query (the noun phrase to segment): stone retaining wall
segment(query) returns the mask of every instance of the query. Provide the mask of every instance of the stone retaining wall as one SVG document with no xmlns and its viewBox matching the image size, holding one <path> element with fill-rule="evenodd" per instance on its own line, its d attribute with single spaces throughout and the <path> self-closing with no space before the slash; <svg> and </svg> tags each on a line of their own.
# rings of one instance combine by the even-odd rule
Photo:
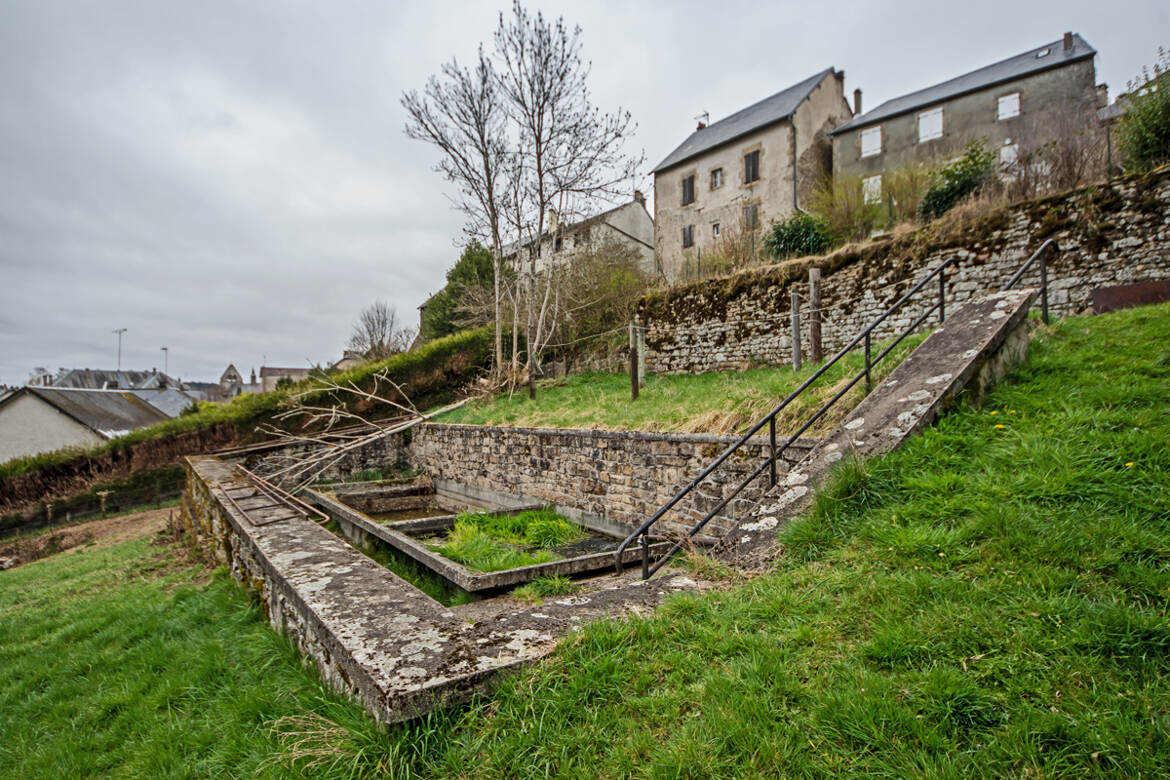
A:
<svg viewBox="0 0 1170 780">
<path fill-rule="evenodd" d="M 435 478 L 553 503 L 560 509 L 574 510 L 628 530 L 651 516 L 738 437 L 695 434 L 566 429 L 511 428 L 471 425 L 427 424 L 416 429 L 409 450 L 410 464 Z M 669 516 L 677 524 L 689 518 L 692 523 L 712 508 L 728 489 L 766 461 L 767 439 L 758 439 L 740 450 L 714 482 L 706 484 Z M 724 531 L 740 510 L 759 497 L 768 483 L 766 476 L 741 494 L 742 501 L 731 503 L 712 531 Z M 815 442 L 811 441 L 789 449 L 786 461 L 795 464 Z"/>
<path fill-rule="evenodd" d="M 664 373 L 692 373 L 743 368 L 750 365 L 787 363 L 791 360 L 790 295 L 794 288 L 808 307 L 808 267 L 822 268 L 823 335 L 826 354 L 839 349 L 943 261 L 954 256 L 959 264 L 948 273 L 946 287 L 949 308 L 982 293 L 1000 289 L 1021 264 L 1047 238 L 1055 239 L 1061 249 L 1049 267 L 1050 305 L 1055 316 L 1066 316 L 1088 309 L 1093 288 L 1170 278 L 1170 175 L 1169 171 L 1005 208 L 964 225 L 960 219 L 944 220 L 912 234 L 864 246 L 698 283 L 647 297 L 640 303 L 639 316 L 646 329 L 648 371 Z M 877 339 L 889 338 L 910 324 L 938 298 L 922 294 L 874 333 Z M 1022 283 L 1036 284 L 1033 272 Z M 806 316 L 803 344 L 808 345 Z"/>
</svg>

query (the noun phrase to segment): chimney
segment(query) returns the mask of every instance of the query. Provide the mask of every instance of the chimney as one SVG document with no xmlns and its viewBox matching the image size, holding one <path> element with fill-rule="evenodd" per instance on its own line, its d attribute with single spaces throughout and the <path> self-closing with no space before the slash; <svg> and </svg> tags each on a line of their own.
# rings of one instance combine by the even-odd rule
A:
<svg viewBox="0 0 1170 780">
<path fill-rule="evenodd" d="M 707 124 L 704 122 L 700 120 L 697 124 L 696 130 L 701 130 L 706 128 Z"/>
<path fill-rule="evenodd" d="M 646 201 L 644 194 L 639 190 L 635 190 L 633 197 L 634 201 L 644 206 Z"/>
<path fill-rule="evenodd" d="M 855 115 L 860 115 L 862 112 L 862 90 L 858 88 L 854 90 L 854 104 L 853 109 Z"/>
<path fill-rule="evenodd" d="M 697 126 L 696 131 L 704 129 L 707 127 L 709 119 L 709 113 L 705 111 L 699 115 L 695 118 L 697 121 Z"/>
<path fill-rule="evenodd" d="M 1071 52 L 1073 48 L 1073 34 L 1070 32 L 1065 32 L 1063 38 L 1063 49 L 1065 53 Z"/>
</svg>

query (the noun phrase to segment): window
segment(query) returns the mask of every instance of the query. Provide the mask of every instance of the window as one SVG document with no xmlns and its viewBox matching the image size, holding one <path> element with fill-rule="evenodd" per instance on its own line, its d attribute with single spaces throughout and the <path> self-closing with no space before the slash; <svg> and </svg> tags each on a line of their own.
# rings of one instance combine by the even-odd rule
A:
<svg viewBox="0 0 1170 780">
<path fill-rule="evenodd" d="M 1011 168 L 1018 160 L 1018 143 L 1011 143 L 1009 138 L 1009 142 L 1000 148 L 999 153 L 999 161 L 1002 168 Z"/>
<path fill-rule="evenodd" d="M 759 165 L 760 151 L 756 150 L 748 153 L 744 155 L 744 183 L 746 184 L 754 182 L 760 179 Z"/>
<path fill-rule="evenodd" d="M 934 139 L 940 138 L 943 134 L 943 108 L 939 108 L 924 112 L 918 114 L 918 137 L 919 143 Z"/>
<path fill-rule="evenodd" d="M 716 168 L 711 171 L 710 176 L 710 189 L 713 190 L 718 189 L 723 186 L 723 168 Z"/>
<path fill-rule="evenodd" d="M 743 220 L 744 228 L 748 230 L 753 230 L 759 227 L 760 222 L 759 213 L 759 204 L 748 204 L 743 207 Z"/>
<path fill-rule="evenodd" d="M 1004 120 L 1018 116 L 1020 112 L 1020 93 L 1016 92 L 998 98 L 997 103 L 997 120 Z"/>
<path fill-rule="evenodd" d="M 721 231 L 721 224 L 717 222 L 712 224 L 712 238 L 716 239 L 719 238 Z"/>
<path fill-rule="evenodd" d="M 863 199 L 866 204 L 876 204 L 881 202 L 882 179 L 881 174 L 867 177 L 862 180 L 863 190 Z"/>
<path fill-rule="evenodd" d="M 1050 48 L 1046 48 L 1037 52 L 1035 56 L 1036 59 L 1040 59 L 1045 57 L 1049 55 L 1051 51 Z"/>
<path fill-rule="evenodd" d="M 694 246 L 694 234 L 693 225 L 687 225 L 682 230 L 682 245 L 684 249 Z"/>
<path fill-rule="evenodd" d="M 687 205 L 695 201 L 694 175 L 693 174 L 683 178 L 682 183 L 682 205 Z"/>
<path fill-rule="evenodd" d="M 882 135 L 881 126 L 869 128 L 862 131 L 860 136 L 861 148 L 861 157 L 868 157 L 880 154 L 882 147 Z"/>
</svg>

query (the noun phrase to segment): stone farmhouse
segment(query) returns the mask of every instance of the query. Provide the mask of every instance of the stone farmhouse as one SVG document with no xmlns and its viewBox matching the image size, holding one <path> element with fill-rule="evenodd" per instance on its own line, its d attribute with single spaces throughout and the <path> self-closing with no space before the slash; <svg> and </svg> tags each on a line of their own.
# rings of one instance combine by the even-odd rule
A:
<svg viewBox="0 0 1170 780">
<path fill-rule="evenodd" d="M 844 72 L 829 68 L 708 126 L 703 124 L 653 169 L 655 202 L 654 243 L 659 272 L 671 281 L 681 278 L 688 263 L 701 259 L 702 254 L 713 252 L 732 232 L 752 231 L 795 210 L 811 193 L 818 181 L 831 171 L 831 131 L 853 116 L 844 94 Z"/>
<path fill-rule="evenodd" d="M 570 262 L 574 253 L 597 248 L 608 242 L 613 242 L 631 249 L 636 253 L 643 270 L 650 271 L 654 268 L 654 221 L 646 207 L 645 198 L 641 192 L 635 191 L 633 200 L 593 216 L 571 224 L 561 224 L 555 211 L 549 211 L 546 230 L 540 242 L 541 250 L 537 260 L 537 270 L 564 262 Z M 505 260 L 517 262 L 518 246 L 514 243 L 504 247 Z M 521 254 L 532 251 L 536 242 L 532 241 L 525 245 Z M 525 254 L 520 260 L 528 261 Z"/>
<path fill-rule="evenodd" d="M 1106 104 L 1104 85 L 1096 86 L 1094 59 L 1097 51 L 1078 35 L 1070 32 L 1058 40 L 921 90 L 886 101 L 869 112 L 861 113 L 861 90 L 855 91 L 855 117 L 832 130 L 833 175 L 861 177 L 866 201 L 872 203 L 883 201 L 883 177 L 910 163 L 936 163 L 958 156 L 967 143 L 983 138 L 1005 168 L 1041 146 L 1096 126 L 1096 112 Z"/>
</svg>

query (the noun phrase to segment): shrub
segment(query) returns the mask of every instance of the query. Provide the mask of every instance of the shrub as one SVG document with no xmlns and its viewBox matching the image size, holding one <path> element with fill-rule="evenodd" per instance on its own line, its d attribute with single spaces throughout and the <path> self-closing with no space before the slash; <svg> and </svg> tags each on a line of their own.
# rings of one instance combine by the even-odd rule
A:
<svg viewBox="0 0 1170 780">
<path fill-rule="evenodd" d="M 865 204 L 861 178 L 857 176 L 835 176 L 822 182 L 815 190 L 809 202 L 811 211 L 827 221 L 830 234 L 838 241 L 862 240 L 868 237 L 879 223 L 882 212 L 880 204 Z"/>
<path fill-rule="evenodd" d="M 923 196 L 920 209 L 920 216 L 924 221 L 939 217 L 965 198 L 978 193 L 991 178 L 994 168 L 994 156 L 987 150 L 984 140 L 978 140 L 968 144 L 962 157 L 936 171 L 932 176 L 932 184 Z"/>
<path fill-rule="evenodd" d="M 770 233 L 764 239 L 764 247 L 774 258 L 781 259 L 794 256 L 819 254 L 829 249 L 833 243 L 828 220 L 822 216 L 797 213 L 785 221 L 773 223 Z"/>
<path fill-rule="evenodd" d="M 1151 169 L 1170 160 L 1170 53 L 1162 47 L 1158 47 L 1159 61 L 1151 70 L 1144 68 L 1141 77 L 1128 83 L 1129 94 L 1122 99 L 1127 112 L 1118 120 L 1118 141 L 1127 166 L 1138 171 Z"/>
</svg>

